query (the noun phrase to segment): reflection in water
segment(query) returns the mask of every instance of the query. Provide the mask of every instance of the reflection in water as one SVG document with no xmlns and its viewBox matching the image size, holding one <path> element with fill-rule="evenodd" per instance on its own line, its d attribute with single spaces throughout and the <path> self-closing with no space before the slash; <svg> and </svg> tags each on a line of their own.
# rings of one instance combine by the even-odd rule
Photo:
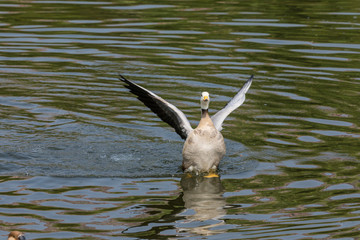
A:
<svg viewBox="0 0 360 240">
<path fill-rule="evenodd" d="M 219 219 L 226 214 L 224 207 L 226 203 L 224 197 L 222 196 L 224 189 L 221 183 L 220 177 L 207 178 L 202 176 L 193 176 L 189 174 L 185 174 L 181 179 L 181 186 L 183 190 L 183 198 L 186 210 L 182 214 L 186 219 L 186 223 L 192 223 L 190 224 L 181 224 L 181 231 L 185 231 L 202 235 L 211 235 L 222 232 L 224 231 L 220 228 L 215 230 L 214 228 L 225 224 L 223 220 Z"/>
<path fill-rule="evenodd" d="M 318 239 L 332 239 L 347 236 L 358 237 L 359 216 L 360 210 L 359 177 L 360 165 L 350 167 L 350 162 L 345 162 L 340 159 L 329 164 L 318 165 L 314 162 L 307 165 L 296 165 L 293 161 L 282 167 L 284 173 L 275 175 L 263 174 L 236 179 L 223 178 L 221 182 L 219 178 L 190 177 L 185 176 L 181 179 L 164 179 L 160 178 L 144 179 L 96 178 L 70 178 L 36 177 L 26 178 L 0 177 L 0 237 L 15 229 L 25 232 L 29 239 L 59 239 L 59 234 L 66 239 L 200 239 L 211 236 L 207 239 L 237 239 L 241 235 L 246 239 L 308 239 L 309 235 Z"/>
</svg>

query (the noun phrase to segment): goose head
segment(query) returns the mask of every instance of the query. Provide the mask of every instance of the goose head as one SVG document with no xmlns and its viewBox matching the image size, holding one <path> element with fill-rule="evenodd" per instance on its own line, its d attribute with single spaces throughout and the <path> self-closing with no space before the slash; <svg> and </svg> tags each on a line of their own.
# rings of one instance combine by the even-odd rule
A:
<svg viewBox="0 0 360 240">
<path fill-rule="evenodd" d="M 23 233 L 18 231 L 14 231 L 10 232 L 8 236 L 8 240 L 26 240 L 26 239 Z"/>
<path fill-rule="evenodd" d="M 201 98 L 200 101 L 201 105 L 201 109 L 206 110 L 209 108 L 210 99 L 209 94 L 208 92 L 202 92 Z"/>
</svg>

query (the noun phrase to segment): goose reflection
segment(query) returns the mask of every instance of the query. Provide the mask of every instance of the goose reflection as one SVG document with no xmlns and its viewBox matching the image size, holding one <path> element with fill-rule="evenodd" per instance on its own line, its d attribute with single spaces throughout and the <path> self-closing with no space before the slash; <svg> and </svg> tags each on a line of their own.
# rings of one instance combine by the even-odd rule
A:
<svg viewBox="0 0 360 240">
<path fill-rule="evenodd" d="M 226 214 L 224 207 L 226 203 L 224 198 L 222 195 L 224 191 L 223 187 L 221 183 L 220 177 L 213 177 L 209 178 L 202 176 L 194 176 L 186 173 L 181 179 L 181 186 L 183 190 L 183 198 L 185 209 L 181 214 L 186 220 L 181 223 L 179 227 L 179 232 L 187 232 L 204 235 L 211 235 L 220 233 L 226 231 L 220 228 L 213 228 L 226 224 L 220 218 Z"/>
</svg>

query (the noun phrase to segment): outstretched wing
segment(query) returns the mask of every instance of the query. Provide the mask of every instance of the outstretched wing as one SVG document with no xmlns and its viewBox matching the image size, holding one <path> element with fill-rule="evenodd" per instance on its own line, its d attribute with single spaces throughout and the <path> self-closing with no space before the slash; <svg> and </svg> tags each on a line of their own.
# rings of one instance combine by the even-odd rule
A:
<svg viewBox="0 0 360 240">
<path fill-rule="evenodd" d="M 127 84 L 124 86 L 129 89 L 131 93 L 135 94 L 141 102 L 142 102 L 156 114 L 165 122 L 175 129 L 176 133 L 180 135 L 182 139 L 186 139 L 189 133 L 189 132 L 193 130 L 188 120 L 182 111 L 175 106 L 169 103 L 165 100 L 152 92 L 131 81 L 126 79 L 126 78 L 119 74 L 120 80 Z"/>
<path fill-rule="evenodd" d="M 245 95 L 246 93 L 249 89 L 251 85 L 253 77 L 253 74 L 234 97 L 233 99 L 229 101 L 227 105 L 213 116 L 211 118 L 214 124 L 215 128 L 219 131 L 221 131 L 223 122 L 229 114 L 237 108 L 242 105 L 245 100 Z"/>
</svg>

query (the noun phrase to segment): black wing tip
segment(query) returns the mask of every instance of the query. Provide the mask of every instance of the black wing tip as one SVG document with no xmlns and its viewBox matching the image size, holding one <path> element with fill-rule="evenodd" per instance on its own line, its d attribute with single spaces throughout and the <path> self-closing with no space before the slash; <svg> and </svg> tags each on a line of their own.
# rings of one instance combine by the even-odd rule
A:
<svg viewBox="0 0 360 240">
<path fill-rule="evenodd" d="M 253 73 L 247 81 L 252 81 L 254 77 L 254 75 Z"/>
<path fill-rule="evenodd" d="M 245 82 L 244 86 L 251 85 L 254 77 L 254 75 L 252 74 L 249 79 Z"/>
<path fill-rule="evenodd" d="M 124 76 L 119 73 L 118 72 L 119 80 L 120 80 L 126 83 L 129 83 L 130 81 L 124 77 Z"/>
<path fill-rule="evenodd" d="M 120 80 L 124 83 L 126 84 L 124 86 L 129 89 L 132 90 L 138 89 L 140 87 L 137 84 L 129 80 L 119 73 L 118 72 L 119 80 Z M 135 95 L 137 95 L 136 93 Z"/>
</svg>

